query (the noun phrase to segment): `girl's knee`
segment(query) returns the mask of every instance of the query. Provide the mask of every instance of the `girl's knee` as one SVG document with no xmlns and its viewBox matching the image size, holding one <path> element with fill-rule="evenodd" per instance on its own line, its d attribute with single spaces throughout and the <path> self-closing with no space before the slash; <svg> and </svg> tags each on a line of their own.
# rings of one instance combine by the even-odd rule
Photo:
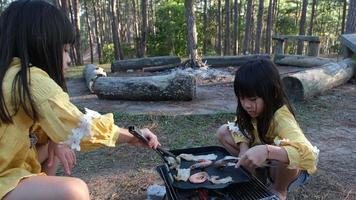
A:
<svg viewBox="0 0 356 200">
<path fill-rule="evenodd" d="M 65 193 L 63 199 L 78 200 L 88 200 L 90 199 L 89 194 L 89 192 L 87 184 L 82 180 L 78 178 L 71 178 L 71 180 L 67 182 L 65 186 L 64 187 Z"/>
</svg>

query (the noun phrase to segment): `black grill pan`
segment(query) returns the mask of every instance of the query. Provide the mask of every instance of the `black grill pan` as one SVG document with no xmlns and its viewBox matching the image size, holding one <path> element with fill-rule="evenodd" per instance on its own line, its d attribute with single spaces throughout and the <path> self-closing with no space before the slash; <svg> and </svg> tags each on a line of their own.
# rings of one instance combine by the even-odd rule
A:
<svg viewBox="0 0 356 200">
<path fill-rule="evenodd" d="M 228 176 L 231 176 L 233 180 L 232 182 L 224 184 L 214 184 L 209 181 L 204 182 L 199 184 L 191 183 L 188 179 L 186 182 L 182 181 L 176 181 L 172 175 L 177 175 L 177 170 L 173 169 L 169 171 L 167 163 L 165 166 L 168 177 L 168 181 L 176 188 L 181 189 L 198 189 L 202 188 L 209 189 L 221 189 L 226 187 L 232 184 L 246 182 L 250 181 L 250 175 L 242 167 L 236 168 L 234 166 L 219 168 L 213 166 L 203 169 L 191 170 L 191 175 L 201 171 L 205 171 L 211 176 L 219 176 L 219 179 L 224 178 Z M 230 154 L 223 148 L 219 146 L 209 146 L 205 147 L 190 148 L 184 149 L 171 150 L 172 153 L 178 156 L 180 154 L 184 153 L 196 155 L 216 154 L 219 157 L 214 161 L 221 159 Z M 188 167 L 197 162 L 193 161 L 187 161 L 181 158 L 181 164 L 180 168 L 190 168 Z"/>
</svg>

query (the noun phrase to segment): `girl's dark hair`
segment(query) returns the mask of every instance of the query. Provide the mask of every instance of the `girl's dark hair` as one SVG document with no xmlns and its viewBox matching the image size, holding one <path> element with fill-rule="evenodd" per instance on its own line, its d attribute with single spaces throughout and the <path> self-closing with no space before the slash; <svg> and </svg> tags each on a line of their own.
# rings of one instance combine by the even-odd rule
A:
<svg viewBox="0 0 356 200">
<path fill-rule="evenodd" d="M 251 122 L 251 117 L 243 108 L 240 101 L 240 97 L 259 97 L 263 99 L 264 103 L 264 108 L 260 116 L 257 117 L 257 129 L 260 139 L 265 143 L 272 143 L 272 138 L 267 138 L 267 134 L 271 124 L 275 111 L 286 104 L 294 116 L 293 110 L 288 100 L 278 71 L 273 62 L 268 59 L 259 58 L 257 59 L 246 63 L 237 70 L 234 82 L 234 89 L 238 102 L 236 114 L 237 116 L 236 121 L 240 129 L 247 136 L 251 139 L 251 143 L 254 139 L 252 132 L 254 128 Z"/>
<path fill-rule="evenodd" d="M 52 5 L 44 1 L 34 0 L 20 0 L 11 3 L 2 14 L 0 18 L 0 85 L 3 89 L 5 72 L 9 69 L 12 58 L 17 57 L 21 59 L 21 67 L 12 84 L 12 89 L 11 93 L 12 97 L 11 102 L 14 108 L 13 112 L 6 106 L 4 96 L 4 91 L 0 89 L 0 123 L 12 123 L 12 116 L 22 108 L 34 120 L 38 119 L 37 113 L 29 90 L 28 79 L 31 66 L 35 66 L 47 72 L 52 79 L 66 91 L 65 81 L 63 74 L 63 50 L 64 44 L 73 44 L 75 36 L 72 25 L 64 13 Z"/>
</svg>

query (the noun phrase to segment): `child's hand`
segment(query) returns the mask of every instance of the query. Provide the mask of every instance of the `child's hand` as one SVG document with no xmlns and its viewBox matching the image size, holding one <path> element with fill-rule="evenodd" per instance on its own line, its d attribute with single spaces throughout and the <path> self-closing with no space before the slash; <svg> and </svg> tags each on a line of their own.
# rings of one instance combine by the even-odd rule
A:
<svg viewBox="0 0 356 200">
<path fill-rule="evenodd" d="M 268 152 L 266 145 L 257 145 L 247 150 L 242 156 L 238 162 L 237 161 L 236 167 L 238 167 L 241 165 L 251 170 L 253 170 L 258 167 L 259 167 L 267 160 Z"/>
<path fill-rule="evenodd" d="M 65 173 L 68 175 L 71 175 L 71 171 L 74 166 L 76 163 L 76 156 L 73 150 L 68 147 L 68 146 L 60 144 L 57 144 L 51 141 L 50 140 L 48 147 L 48 166 L 50 166 L 53 164 L 55 155 L 57 157 L 63 165 Z"/>
<path fill-rule="evenodd" d="M 140 130 L 143 134 L 143 136 L 147 139 L 149 143 L 148 144 L 149 147 L 152 148 L 156 149 L 158 146 L 162 146 L 161 145 L 158 140 L 156 135 L 152 133 L 149 129 L 145 128 L 144 129 L 140 129 Z M 136 140 L 131 141 L 130 143 L 134 145 L 142 146 L 142 145 L 141 141 L 136 139 Z"/>
</svg>

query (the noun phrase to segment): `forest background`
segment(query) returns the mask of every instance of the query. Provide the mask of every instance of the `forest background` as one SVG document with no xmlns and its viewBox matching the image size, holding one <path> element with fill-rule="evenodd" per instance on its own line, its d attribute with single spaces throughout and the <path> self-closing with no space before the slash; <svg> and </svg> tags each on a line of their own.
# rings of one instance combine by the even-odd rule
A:
<svg viewBox="0 0 356 200">
<path fill-rule="evenodd" d="M 273 43 L 272 36 L 277 35 L 312 35 L 319 36 L 321 40 L 320 54 L 330 57 L 340 54 L 341 48 L 339 39 L 341 34 L 356 32 L 356 0 L 351 0 L 48 0 L 68 14 L 75 28 L 77 40 L 71 51 L 74 65 L 82 65 L 84 61 L 94 63 L 110 63 L 115 60 L 149 56 L 175 55 L 183 57 L 190 57 L 214 55 L 233 55 L 257 53 L 264 53 L 269 54 L 273 53 Z M 303 51 L 302 46 L 287 42 L 285 51 L 292 54 Z M 12 1 L 0 0 L 0 12 Z"/>
</svg>

